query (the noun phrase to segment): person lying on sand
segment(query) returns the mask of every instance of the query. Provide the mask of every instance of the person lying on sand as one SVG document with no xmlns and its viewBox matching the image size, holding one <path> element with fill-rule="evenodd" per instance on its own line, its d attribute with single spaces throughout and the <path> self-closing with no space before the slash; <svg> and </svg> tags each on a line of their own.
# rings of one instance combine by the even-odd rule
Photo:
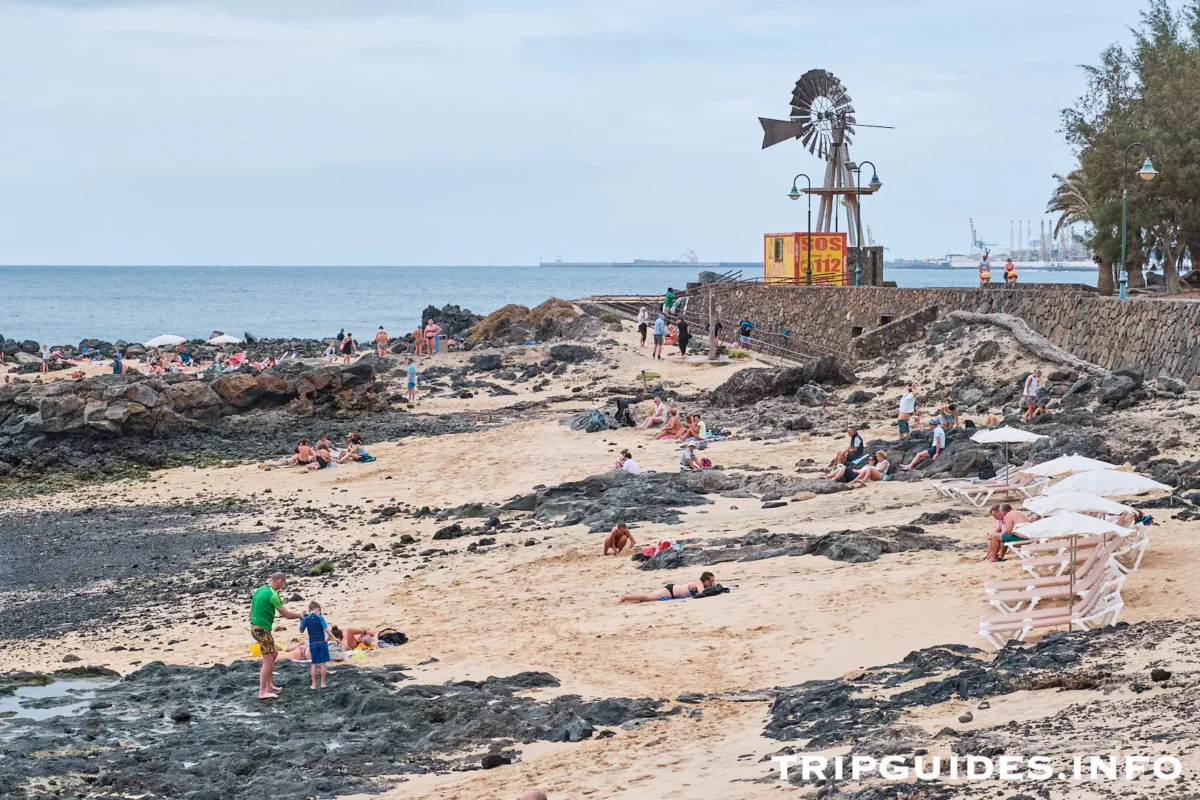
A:
<svg viewBox="0 0 1200 800">
<path fill-rule="evenodd" d="M 653 407 L 649 415 L 643 422 L 641 427 L 646 428 L 664 424 L 667 418 L 667 413 L 664 404 L 660 398 L 655 397 L 653 403 Z"/>
<path fill-rule="evenodd" d="M 625 522 L 618 522 L 604 541 L 604 546 L 603 555 L 608 555 L 611 548 L 613 555 L 620 555 L 627 545 L 632 549 L 636 542 Z"/>
<path fill-rule="evenodd" d="M 657 441 L 666 438 L 673 438 L 686 429 L 679 418 L 678 412 L 675 408 L 671 408 L 668 414 L 667 420 L 662 429 L 654 437 Z"/>
<path fill-rule="evenodd" d="M 704 571 L 699 580 L 685 584 L 666 584 L 664 588 L 654 592 L 625 594 L 621 599 L 621 603 L 649 602 L 659 600 L 698 597 L 707 588 L 715 584 L 715 578 L 712 572 Z"/>
<path fill-rule="evenodd" d="M 854 478 L 848 482 L 852 485 L 863 485 L 869 481 L 881 481 L 886 478 L 890 466 L 887 460 L 885 451 L 881 450 L 869 457 L 867 465 L 862 468 Z"/>
<path fill-rule="evenodd" d="M 996 522 L 995 530 L 989 534 L 989 544 L 987 556 L 985 560 L 989 562 L 999 562 L 1004 560 L 1003 552 L 1006 547 L 1028 541 L 1027 537 L 1015 532 L 1015 525 L 1030 522 L 1030 517 L 1024 512 L 1014 508 L 1008 503 L 993 506 L 990 510 L 990 515 Z"/>
<path fill-rule="evenodd" d="M 270 469 L 279 467 L 299 465 L 307 465 L 311 463 L 315 460 L 315 454 L 310 446 L 307 438 L 302 438 L 299 442 L 295 453 L 291 456 L 273 461 L 264 461 L 259 464 L 260 469 Z"/>
<path fill-rule="evenodd" d="M 376 641 L 374 632 L 364 628 L 348 628 L 344 631 L 336 626 L 332 626 L 329 630 L 333 637 L 343 645 L 347 652 L 356 648 L 361 644 L 366 645 L 373 645 Z"/>
</svg>

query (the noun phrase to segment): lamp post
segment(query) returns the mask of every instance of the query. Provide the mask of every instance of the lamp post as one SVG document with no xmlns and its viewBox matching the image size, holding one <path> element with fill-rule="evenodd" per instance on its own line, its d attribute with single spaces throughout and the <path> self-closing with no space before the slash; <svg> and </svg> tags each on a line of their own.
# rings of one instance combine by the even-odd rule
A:
<svg viewBox="0 0 1200 800">
<path fill-rule="evenodd" d="M 855 277 L 855 286 L 862 286 L 862 249 L 861 194 L 860 188 L 862 164 L 871 164 L 873 174 L 869 186 L 873 191 L 877 191 L 882 185 L 877 173 L 877 167 L 870 161 L 865 161 L 853 165 L 852 169 L 855 174 L 856 217 L 857 249 Z"/>
<path fill-rule="evenodd" d="M 805 177 L 808 189 L 808 215 L 806 271 L 806 284 L 811 286 L 812 280 L 812 269 L 811 256 L 812 248 L 811 203 L 812 195 L 811 190 L 812 186 L 810 177 L 803 173 L 796 175 L 793 181 L 793 186 L 788 195 L 791 200 L 799 200 L 800 193 L 797 187 L 797 182 L 800 177 Z"/>
<path fill-rule="evenodd" d="M 1141 147 L 1146 153 L 1146 158 L 1142 167 L 1137 174 L 1144 181 L 1150 182 L 1160 174 L 1154 168 L 1151 161 L 1149 149 L 1143 144 L 1139 142 L 1133 142 L 1124 149 L 1123 173 L 1122 210 L 1121 235 L 1121 259 L 1119 281 L 1119 299 L 1123 300 L 1127 299 L 1127 292 L 1128 276 L 1126 264 L 1127 234 L 1127 207 L 1128 163 L 1130 150 L 1135 147 Z"/>
</svg>

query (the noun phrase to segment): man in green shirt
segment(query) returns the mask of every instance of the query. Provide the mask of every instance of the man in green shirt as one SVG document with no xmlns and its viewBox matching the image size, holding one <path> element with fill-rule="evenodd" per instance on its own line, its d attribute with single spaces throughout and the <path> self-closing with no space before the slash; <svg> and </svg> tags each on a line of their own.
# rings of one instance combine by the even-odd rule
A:
<svg viewBox="0 0 1200 800">
<path fill-rule="evenodd" d="M 286 585 L 286 574 L 277 571 L 269 577 L 267 583 L 259 588 L 253 593 L 251 603 L 251 634 L 260 647 L 263 660 L 260 676 L 258 699 L 276 699 L 281 688 L 273 684 L 273 671 L 278 651 L 274 641 L 272 631 L 276 612 L 288 619 L 299 619 L 301 615 L 284 607 L 278 592 Z"/>
</svg>

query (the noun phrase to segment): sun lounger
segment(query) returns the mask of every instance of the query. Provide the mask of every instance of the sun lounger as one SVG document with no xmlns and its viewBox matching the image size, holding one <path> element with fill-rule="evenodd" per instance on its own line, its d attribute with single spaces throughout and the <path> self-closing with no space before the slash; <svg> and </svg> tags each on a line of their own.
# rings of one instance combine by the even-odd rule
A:
<svg viewBox="0 0 1200 800">
<path fill-rule="evenodd" d="M 1012 584 L 1023 583 L 1019 581 L 1007 582 L 1003 589 L 993 584 L 987 587 L 987 600 L 1001 611 L 1008 613 L 1031 611 L 1042 601 L 1069 598 L 1074 595 L 1082 598 L 1105 573 L 1120 570 L 1112 557 L 1116 544 L 1112 542 L 1107 542 L 1100 546 L 1090 549 L 1089 557 L 1077 571 L 1073 586 L 1069 574 L 1025 580 L 1025 587 L 1011 588 Z"/>
<path fill-rule="evenodd" d="M 959 488 L 969 488 L 998 482 L 1002 484 L 1007 477 L 1010 481 L 1018 472 L 1030 466 L 1032 462 L 1027 462 L 1019 467 L 1013 466 L 1004 467 L 992 478 L 984 480 L 976 478 L 956 478 L 932 480 L 928 484 L 941 494 L 949 497 L 953 495 L 955 490 Z"/>
<path fill-rule="evenodd" d="M 1032 576 L 1003 581 L 993 581 L 985 584 L 985 590 L 988 594 L 999 592 L 1028 590 L 1036 587 L 1051 586 L 1070 581 L 1069 575 L 1053 575 L 1051 576 Z M 1098 562 L 1103 551 L 1103 547 L 1089 547 L 1086 551 L 1088 556 L 1077 570 L 1077 577 L 1086 573 Z M 1109 556 L 1114 555 L 1116 547 L 1110 549 Z"/>
<path fill-rule="evenodd" d="M 1002 480 L 998 482 L 994 480 L 973 486 L 955 487 L 950 489 L 952 495 L 963 498 L 973 505 L 980 507 L 984 505 L 995 496 L 1004 496 L 1018 494 L 1028 497 L 1038 494 L 1049 483 L 1049 479 L 1032 476 L 1022 475 L 1010 479 L 1007 483 Z"/>
<path fill-rule="evenodd" d="M 979 633 L 999 650 L 1004 647 L 1003 634 L 1012 634 L 1012 638 L 1023 642 L 1033 630 L 1064 626 L 1070 629 L 1086 630 L 1116 623 L 1124 604 L 1120 592 L 1126 576 L 1118 570 L 1104 570 L 1103 578 L 1095 583 L 1080 601 L 1071 606 L 1056 608 L 1046 608 L 1012 614 L 1003 614 L 981 617 Z"/>
<path fill-rule="evenodd" d="M 1034 541 L 1012 548 L 1021 560 L 1021 567 L 1035 576 L 1061 575 L 1067 572 L 1072 562 L 1071 553 L 1071 539 L 1064 537 L 1038 542 Z M 1080 537 L 1076 542 L 1074 563 L 1078 564 L 1086 561 L 1092 550 L 1105 542 L 1107 537 Z"/>
</svg>

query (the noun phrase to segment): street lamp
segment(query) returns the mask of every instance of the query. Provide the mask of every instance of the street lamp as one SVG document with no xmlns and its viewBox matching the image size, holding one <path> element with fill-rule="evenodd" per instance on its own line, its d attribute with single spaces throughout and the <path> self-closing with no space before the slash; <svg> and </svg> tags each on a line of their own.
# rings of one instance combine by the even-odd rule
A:
<svg viewBox="0 0 1200 800">
<path fill-rule="evenodd" d="M 1146 158 L 1142 167 L 1137 173 L 1138 177 L 1147 182 L 1154 180 L 1159 174 L 1155 169 L 1151 161 L 1149 149 L 1143 144 L 1135 141 L 1125 148 L 1123 166 L 1122 218 L 1121 237 L 1121 259 L 1119 281 L 1119 298 L 1123 300 L 1127 299 L 1127 293 L 1128 275 L 1126 265 L 1127 235 L 1127 203 L 1128 163 L 1130 150 L 1134 147 L 1141 147 L 1146 153 Z"/>
<path fill-rule="evenodd" d="M 808 187 L 808 219 L 807 242 L 806 275 L 806 283 L 811 286 L 812 280 L 812 265 L 811 260 L 812 244 L 811 207 L 812 195 L 811 190 L 812 186 L 810 177 L 803 173 L 796 175 L 793 181 L 793 186 L 788 195 L 791 200 L 799 200 L 800 192 L 797 187 L 797 182 L 800 177 L 805 177 Z"/>
<path fill-rule="evenodd" d="M 861 286 L 862 272 L 862 240 L 863 236 L 861 218 L 861 194 L 860 189 L 862 164 L 870 164 L 872 168 L 872 178 L 868 185 L 874 193 L 883 185 L 877 174 L 877 167 L 870 161 L 865 161 L 851 166 L 851 170 L 855 173 L 856 207 L 857 251 L 855 277 L 855 286 Z"/>
</svg>

